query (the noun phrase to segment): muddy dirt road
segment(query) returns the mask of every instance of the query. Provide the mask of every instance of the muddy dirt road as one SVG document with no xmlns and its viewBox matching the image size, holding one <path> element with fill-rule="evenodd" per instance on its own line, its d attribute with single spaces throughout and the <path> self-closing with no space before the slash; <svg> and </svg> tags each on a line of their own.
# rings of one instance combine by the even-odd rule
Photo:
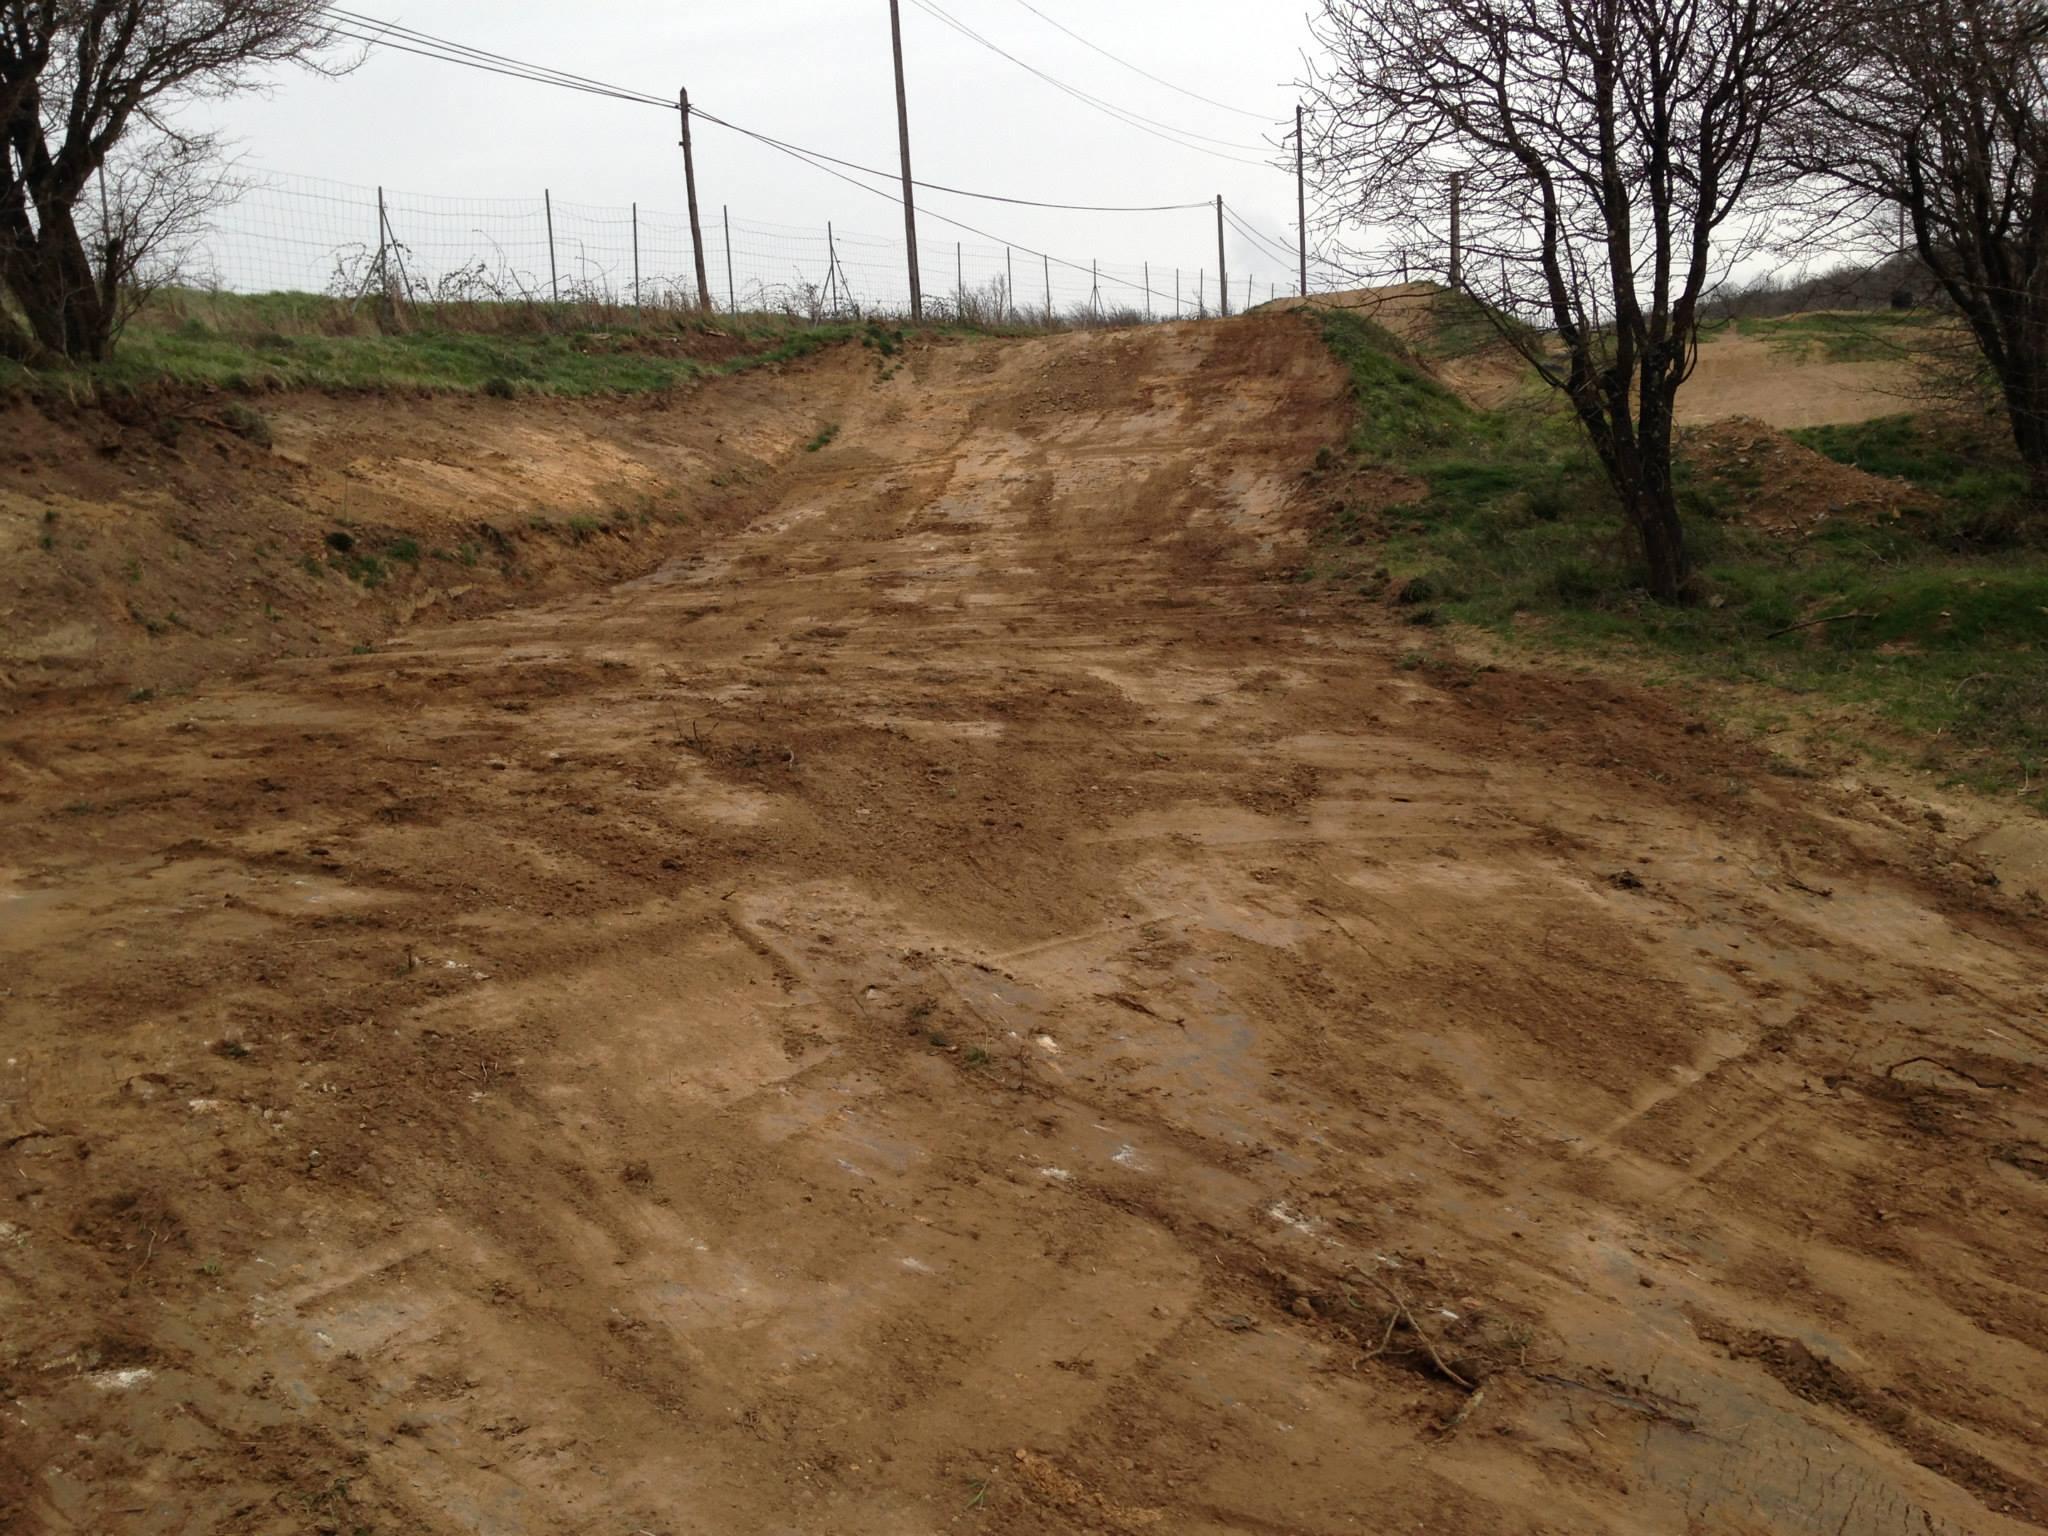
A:
<svg viewBox="0 0 2048 1536">
<path fill-rule="evenodd" d="M 1301 472 L 1343 429 L 1342 382 L 1295 317 L 939 349 L 790 378 L 840 430 L 778 473 L 740 533 L 629 584 L 133 706 L 33 706 L 5 721 L 0 764 L 0 1525 L 10 1532 L 740 1533 L 2018 1533 L 2047 1525 L 2048 954 L 2023 892 L 1992 888 L 1922 809 L 1789 776 L 1660 700 L 1587 679 L 1415 659 L 1416 631 L 1284 577 L 1307 517 Z"/>
</svg>

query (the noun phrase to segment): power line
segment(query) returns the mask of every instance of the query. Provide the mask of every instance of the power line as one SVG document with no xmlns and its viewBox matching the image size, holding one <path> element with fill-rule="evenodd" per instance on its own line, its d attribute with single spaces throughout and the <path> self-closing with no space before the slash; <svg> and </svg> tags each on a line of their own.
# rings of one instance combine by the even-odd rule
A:
<svg viewBox="0 0 2048 1536">
<path fill-rule="evenodd" d="M 326 6 L 327 15 L 340 18 L 344 24 L 332 28 L 341 36 L 373 46 L 389 48 L 512 77 L 626 101 L 673 109 L 673 101 L 462 44 L 377 18 Z M 369 35 L 351 28 L 369 28 Z"/>
<path fill-rule="evenodd" d="M 926 216 L 981 238 L 996 242 L 1078 273 L 1087 272 L 1102 280 L 1162 299 L 1168 296 L 1142 283 L 1133 283 L 1109 273 L 1098 273 L 1096 269 L 1005 238 L 999 235 L 950 217 L 927 211 Z M 892 193 L 856 180 L 801 149 L 763 138 L 762 142 L 852 186 L 900 206 L 902 200 Z"/>
<path fill-rule="evenodd" d="M 677 110 L 677 102 L 599 80 L 554 69 L 331 6 L 326 13 L 352 25 L 336 25 L 333 31 L 351 40 L 507 77 L 670 111 Z M 895 174 L 866 167 L 752 130 L 693 106 L 690 115 L 737 132 L 871 194 L 901 206 L 901 197 L 856 180 L 837 167 L 888 178 Z M 1183 211 L 1210 206 L 1208 202 L 1124 207 L 1040 202 L 916 181 L 912 185 L 948 194 L 1015 205 L 1075 211 L 1136 212 Z M 1016 249 L 1077 273 L 1096 273 L 1093 268 L 1014 241 L 943 214 L 927 215 L 954 228 Z M 1083 100 L 1121 117 L 1120 110 L 1056 81 L 1005 53 L 1007 58 Z M 1168 294 L 1108 273 L 1099 273 L 1099 279 L 1164 301 Z M 914 2 L 990 47 L 995 47 L 922 0 Z"/>
<path fill-rule="evenodd" d="M 1163 205 L 1083 205 L 1027 199 L 979 192 L 913 179 L 913 186 L 959 196 L 1028 207 L 1072 211 L 1131 213 L 1186 211 L 1208 207 L 1208 201 Z M 693 116 L 742 134 L 778 149 L 795 150 L 819 160 L 873 176 L 894 179 L 897 173 L 864 166 L 823 152 L 796 145 L 742 126 L 694 107 Z"/>
<path fill-rule="evenodd" d="M 1074 87 L 1016 56 L 929 0 L 912 0 L 919 8 L 952 29 L 1073 98 L 1127 125 L 1183 148 L 1232 162 L 1271 169 L 1270 163 L 1206 147 L 1212 144 L 1237 149 L 1259 150 L 1267 147 L 1214 138 L 1152 119 Z"/>
<path fill-rule="evenodd" d="M 1271 115 L 1229 105 L 1183 87 L 1161 77 L 1098 45 L 1074 31 L 1026 0 L 1017 0 L 1025 9 L 1084 46 L 1147 79 L 1190 98 L 1220 109 L 1253 118 L 1269 125 L 1273 122 Z"/>
<path fill-rule="evenodd" d="M 1295 261 L 1297 253 L 1286 249 L 1279 241 L 1270 238 L 1245 224 L 1226 206 L 1224 215 L 1227 223 L 1241 235 L 1251 242 L 1265 254 L 1289 264 Z"/>
<path fill-rule="evenodd" d="M 672 111 L 677 110 L 675 101 L 538 65 L 330 6 L 329 14 L 374 31 L 368 34 L 337 25 L 336 33 L 351 40 L 504 76 Z M 1165 205 L 1081 205 L 992 194 L 916 179 L 912 185 L 928 190 L 973 199 L 1054 210 L 1123 213 L 1182 211 L 1207 206 L 1206 202 Z M 870 175 L 893 178 L 896 173 L 869 167 L 745 128 L 695 107 L 691 116 L 715 123 L 779 149 L 793 151 Z"/>
</svg>

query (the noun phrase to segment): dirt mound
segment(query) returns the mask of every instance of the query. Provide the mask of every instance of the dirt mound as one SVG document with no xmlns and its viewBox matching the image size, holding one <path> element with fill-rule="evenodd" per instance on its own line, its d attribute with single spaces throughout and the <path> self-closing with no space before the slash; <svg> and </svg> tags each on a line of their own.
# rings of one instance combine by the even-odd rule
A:
<svg viewBox="0 0 2048 1536">
<path fill-rule="evenodd" d="M 1678 413 L 1681 424 L 1702 424 L 1736 418 L 1753 418 L 1782 429 L 1865 421 L 1909 409 L 1916 396 L 1914 371 L 1903 361 L 1830 361 L 1744 334 L 1730 327 L 1702 338 L 1694 373 L 1679 394 Z M 1415 349 L 1424 364 L 1471 403 L 1491 410 L 1532 388 L 1529 364 L 1485 325 L 1471 323 L 1476 307 L 1435 283 L 1412 282 L 1275 300 L 1259 309 L 1276 312 L 1315 307 L 1343 309 L 1365 314 Z"/>
<path fill-rule="evenodd" d="M 1808 536 L 1832 522 L 1847 520 L 1870 522 L 1893 520 L 1914 503 L 1918 494 L 1909 483 L 1876 475 L 1835 461 L 1794 440 L 1762 419 L 1738 417 L 1682 430 L 1678 453 L 1695 471 L 1728 490 L 1745 520 L 1764 530 L 1786 536 Z"/>
<path fill-rule="evenodd" d="M 1496 409 L 1530 390 L 1535 379 L 1526 360 L 1509 345 L 1476 303 L 1430 281 L 1409 283 L 1279 299 L 1259 308 L 1263 311 L 1285 312 L 1307 308 L 1339 309 L 1356 313 L 1377 323 L 1410 348 L 1416 361 L 1468 402 L 1484 409 Z"/>
<path fill-rule="evenodd" d="M 886 377 L 696 398 L 689 412 L 352 416 L 278 425 L 307 466 L 263 471 L 397 509 L 415 484 L 448 509 L 624 483 L 726 448 L 772 468 L 734 526 L 625 583 L 406 631 L 371 654 L 300 657 L 154 700 L 50 703 L 0 723 L 0 1529 L 12 1536 L 371 1532 L 434 1536 L 1427 1531 L 1445 1536 L 2040 1532 L 2048 1231 L 2048 952 L 2038 920 L 1911 803 L 1784 776 L 1673 700 L 1585 676 L 1461 663 L 1369 604 L 1287 579 L 1304 555 L 1306 470 L 1349 429 L 1348 379 L 1297 320 L 1248 320 L 930 349 Z M 839 425 L 830 442 L 786 452 L 809 401 Z"/>
<path fill-rule="evenodd" d="M 1349 310 L 1366 316 L 1410 344 L 1418 344 L 1429 339 L 1434 329 L 1433 317 L 1441 301 L 1449 297 L 1448 290 L 1432 282 L 1410 282 L 1342 291 L 1285 296 L 1256 307 L 1254 313 L 1284 313 L 1304 308 Z"/>
</svg>

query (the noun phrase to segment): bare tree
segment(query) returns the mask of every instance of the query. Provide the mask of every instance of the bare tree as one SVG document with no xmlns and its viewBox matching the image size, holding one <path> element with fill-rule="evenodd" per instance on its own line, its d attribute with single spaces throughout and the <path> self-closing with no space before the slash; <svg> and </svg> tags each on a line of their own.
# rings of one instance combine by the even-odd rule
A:
<svg viewBox="0 0 2048 1536">
<path fill-rule="evenodd" d="M 320 0 L 0 0 L 0 285 L 9 304 L 0 305 L 0 353 L 30 360 L 52 357 L 95 360 L 105 356 L 120 319 L 123 287 L 186 221 L 192 197 L 215 185 L 204 172 L 210 141 L 180 134 L 165 115 L 185 101 L 250 88 L 264 65 L 316 61 L 332 40 Z M 124 141 L 130 152 L 114 163 L 104 211 L 79 204 Z"/>
<path fill-rule="evenodd" d="M 1835 8 L 1802 0 L 1324 0 L 1313 25 L 1328 61 L 1311 81 L 1318 160 L 1337 177 L 1336 222 L 1392 236 L 1395 264 L 1421 259 L 1493 310 L 1537 325 L 1503 325 L 1503 335 L 1568 399 L 1642 544 L 1652 594 L 1668 602 L 1687 596 L 1691 569 L 1671 471 L 1675 396 L 1695 366 L 1701 301 L 1762 236 L 1773 200 L 1793 184 L 1779 132 L 1832 66 Z M 1454 216 L 1464 237 L 1448 255 Z"/>
<path fill-rule="evenodd" d="M 1884 0 L 1865 9 L 1855 64 L 1820 94 L 1807 145 L 1807 168 L 1849 198 L 1828 212 L 1864 216 L 1888 235 L 1895 211 L 1903 210 L 1917 257 L 1959 311 L 1994 379 L 2029 478 L 2034 519 L 2048 509 L 2048 77 L 2048 14 L 2033 0 Z"/>
</svg>

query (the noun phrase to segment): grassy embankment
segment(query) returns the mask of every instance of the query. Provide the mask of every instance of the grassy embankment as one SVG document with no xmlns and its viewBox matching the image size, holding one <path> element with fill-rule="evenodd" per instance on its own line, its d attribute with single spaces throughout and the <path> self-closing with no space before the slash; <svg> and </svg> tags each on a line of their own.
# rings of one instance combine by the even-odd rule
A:
<svg viewBox="0 0 2048 1536">
<path fill-rule="evenodd" d="M 2036 547 L 1983 548 L 1968 536 L 1990 506 L 2019 494 L 2023 479 L 1996 437 L 1910 416 L 1792 434 L 1833 459 L 1913 484 L 1913 505 L 1893 522 L 1832 518 L 1804 538 L 1762 531 L 1741 516 L 1748 487 L 1681 464 L 1685 520 L 1704 586 L 1702 602 L 1669 608 L 1648 600 L 1633 539 L 1624 535 L 1610 493 L 1565 413 L 1540 388 L 1498 412 L 1471 408 L 1430 375 L 1419 353 L 1354 313 L 1318 315 L 1326 342 L 1350 370 L 1357 407 L 1351 456 L 1414 476 L 1425 488 L 1417 501 L 1387 511 L 1345 505 L 1318 538 L 1309 574 L 1378 588 L 1370 575 L 1384 564 L 1397 598 L 1417 621 L 1461 621 L 1520 645 L 1626 662 L 1650 681 L 1753 685 L 1730 697 L 1731 709 L 1760 726 L 1797 725 L 1810 735 L 2048 807 L 2048 551 Z M 1842 352 L 1862 345 L 1839 325 L 1791 322 L 1795 340 Z"/>
<path fill-rule="evenodd" d="M 244 394 L 287 390 L 526 394 L 570 397 L 659 391 L 703 376 L 792 360 L 829 346 L 855 341 L 890 353 L 906 339 L 903 327 L 884 321 L 814 323 L 780 314 L 707 315 L 669 309 L 537 303 L 463 304 L 378 315 L 378 306 L 307 294 L 228 295 L 172 289 L 152 297 L 128 325 L 110 361 L 86 368 L 30 369 L 0 359 L 0 394 L 67 399 L 156 390 L 222 390 Z M 949 334 L 959 328 L 927 326 L 921 334 Z"/>
</svg>

